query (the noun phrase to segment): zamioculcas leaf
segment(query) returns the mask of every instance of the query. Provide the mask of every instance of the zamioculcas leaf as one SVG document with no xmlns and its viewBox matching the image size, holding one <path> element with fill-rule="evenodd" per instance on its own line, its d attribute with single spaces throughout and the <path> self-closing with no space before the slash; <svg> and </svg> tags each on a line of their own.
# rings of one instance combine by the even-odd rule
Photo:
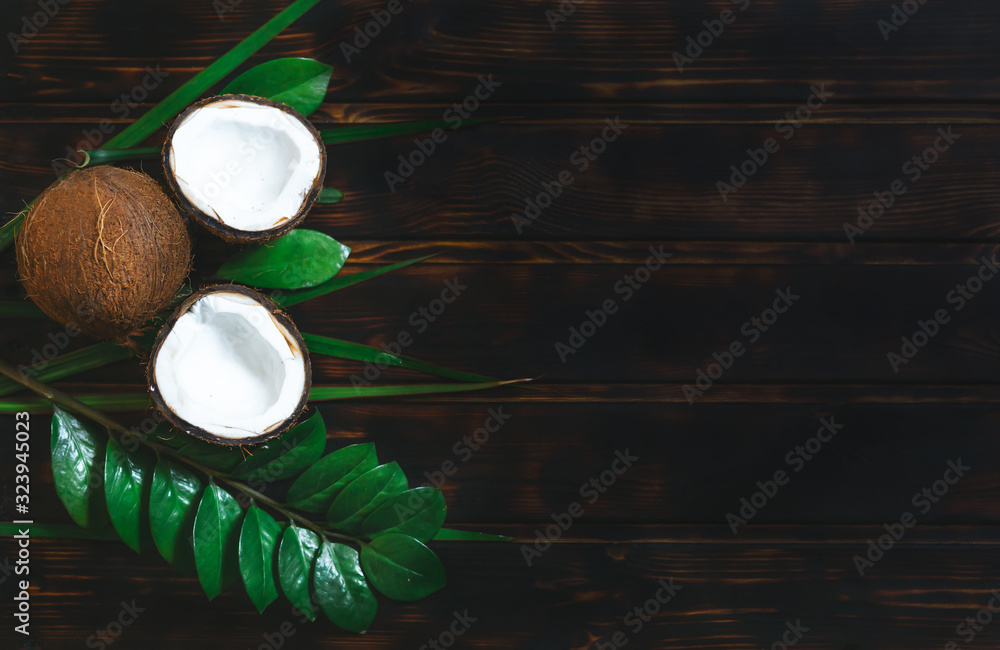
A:
<svg viewBox="0 0 1000 650">
<path fill-rule="evenodd" d="M 233 496 L 215 484 L 210 484 L 205 491 L 198 508 L 194 526 L 194 555 L 199 580 L 210 601 L 231 586 L 237 578 L 240 523 L 242 510 Z"/>
<path fill-rule="evenodd" d="M 134 440 L 127 441 L 123 444 L 112 436 L 107 443 L 104 486 L 107 506 L 113 526 L 126 544 L 139 554 L 148 546 L 149 538 L 148 504 L 155 461 L 154 457 Z M 132 445 L 133 449 L 128 449 L 125 445 Z"/>
<path fill-rule="evenodd" d="M 289 105 L 304 116 L 309 116 L 321 105 L 326 95 L 333 68 L 316 60 L 305 58 L 282 58 L 261 64 L 240 75 L 222 90 L 219 94 L 242 94 L 262 97 Z"/>
<path fill-rule="evenodd" d="M 392 533 L 403 533 L 409 535 L 422 542 L 431 541 L 444 523 L 446 512 L 446 504 L 442 490 L 432 487 L 418 487 L 392 497 L 377 508 L 365 519 L 359 530 L 360 534 L 373 538 Z"/>
<path fill-rule="evenodd" d="M 345 277 L 335 277 L 315 287 L 276 297 L 275 301 L 279 306 L 288 307 L 367 280 L 405 267 L 430 258 L 434 255 L 426 256 L 366 271 L 359 272 Z"/>
<path fill-rule="evenodd" d="M 341 544 L 327 542 L 323 544 L 315 565 L 315 587 L 318 603 L 330 620 L 337 626 L 349 631 L 360 633 L 368 629 L 374 619 L 377 609 L 377 602 L 366 581 L 359 562 L 359 553 L 351 547 Z"/>
<path fill-rule="evenodd" d="M 327 281 L 338 273 L 349 256 L 350 248 L 320 232 L 312 230 L 295 229 L 269 243 L 245 248 L 228 259 L 218 270 L 217 277 L 263 288 L 299 289 L 311 287 Z"/>
<path fill-rule="evenodd" d="M 258 611 L 262 613 L 278 596 L 275 578 L 276 560 L 281 528 L 274 518 L 259 508 L 251 505 L 245 517 L 239 539 L 239 568 L 248 594 Z"/>
<path fill-rule="evenodd" d="M 283 592 L 290 602 L 311 620 L 315 621 L 315 612 L 310 595 L 310 579 L 320 544 L 319 537 L 311 531 L 290 525 L 283 533 L 279 549 L 279 581 Z"/>
<path fill-rule="evenodd" d="M 75 522 L 84 528 L 99 529 L 107 524 L 108 518 L 103 489 L 103 473 L 105 461 L 106 437 L 59 407 L 54 405 L 54 414 L 51 427 L 51 463 L 54 483 L 58 496 Z"/>
<path fill-rule="evenodd" d="M 150 499 L 150 526 L 154 542 L 159 552 L 168 562 L 188 574 L 194 570 L 193 549 L 189 540 L 204 484 L 200 478 L 179 464 L 162 456 L 157 463 L 153 475 Z"/>
<path fill-rule="evenodd" d="M 295 476 L 319 460 L 325 448 L 326 440 L 326 427 L 318 408 L 311 417 L 289 429 L 286 433 L 252 450 L 252 454 L 233 472 L 234 476 L 248 481 L 253 480 L 275 481 Z"/>
<path fill-rule="evenodd" d="M 445 586 L 445 573 L 443 565 L 437 556 L 421 542 L 407 535 L 401 534 L 389 534 L 375 539 L 361 550 L 361 559 L 365 574 L 376 589 L 388 597 L 396 600 L 411 601 L 423 598 Z"/>
<path fill-rule="evenodd" d="M 334 528 L 351 533 L 356 533 L 364 520 L 372 511 L 390 498 L 405 491 L 407 487 L 407 480 L 402 470 L 395 461 L 368 471 L 347 485 L 339 495 L 335 498 L 327 512 L 327 520 Z"/>
<path fill-rule="evenodd" d="M 341 448 L 323 457 L 303 473 L 290 487 L 285 500 L 291 506 L 302 511 L 316 513 L 325 513 L 344 487 L 362 474 L 376 467 L 378 463 L 374 443 L 362 443 Z"/>
</svg>

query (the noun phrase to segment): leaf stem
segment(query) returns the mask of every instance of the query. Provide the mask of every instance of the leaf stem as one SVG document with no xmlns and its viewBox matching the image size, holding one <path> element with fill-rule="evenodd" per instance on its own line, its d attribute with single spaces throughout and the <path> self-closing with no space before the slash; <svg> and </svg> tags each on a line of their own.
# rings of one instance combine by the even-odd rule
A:
<svg viewBox="0 0 1000 650">
<path fill-rule="evenodd" d="M 225 483 L 234 489 L 280 513 L 296 524 L 310 529 L 321 535 L 333 536 L 363 546 L 364 542 L 357 538 L 326 530 L 308 519 L 286 508 L 280 503 L 240 482 L 231 478 L 224 474 L 178 454 L 168 446 L 141 438 L 116 421 L 108 417 L 100 411 L 72 397 L 33 378 L 24 376 L 14 367 L 5 361 L 0 359 L 0 373 L 17 382 L 69 411 L 87 418 L 103 426 L 109 431 L 121 437 L 135 440 L 159 454 L 164 454 L 205 474 L 211 479 Z"/>
</svg>

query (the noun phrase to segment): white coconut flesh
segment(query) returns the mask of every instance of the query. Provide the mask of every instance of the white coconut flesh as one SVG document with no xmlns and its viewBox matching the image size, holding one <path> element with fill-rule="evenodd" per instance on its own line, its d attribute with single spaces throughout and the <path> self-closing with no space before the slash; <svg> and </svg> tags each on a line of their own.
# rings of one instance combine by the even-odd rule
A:
<svg viewBox="0 0 1000 650">
<path fill-rule="evenodd" d="M 240 231 L 265 231 L 279 226 L 300 212 L 321 171 L 322 144 L 299 118 L 278 108 L 242 100 L 221 100 L 193 111 L 175 129 L 170 142 L 170 170 L 185 198 L 202 213 Z"/>
<path fill-rule="evenodd" d="M 230 439 L 252 438 L 270 432 L 293 416 L 307 386 L 303 353 L 283 325 L 276 320 L 269 309 L 250 297 L 235 293 L 218 292 L 205 295 L 179 317 L 163 341 L 154 362 L 154 377 L 156 388 L 167 407 L 181 419 L 218 437 Z"/>
</svg>

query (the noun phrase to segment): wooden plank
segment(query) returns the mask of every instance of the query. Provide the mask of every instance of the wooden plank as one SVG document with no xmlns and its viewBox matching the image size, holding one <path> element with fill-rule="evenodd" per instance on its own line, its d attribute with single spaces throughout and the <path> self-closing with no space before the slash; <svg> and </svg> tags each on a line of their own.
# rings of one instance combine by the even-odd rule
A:
<svg viewBox="0 0 1000 650">
<path fill-rule="evenodd" d="M 662 240 L 853 241 L 1000 241 L 1000 201 L 995 182 L 1000 131 L 991 124 L 806 124 L 787 142 L 771 124 L 632 124 L 612 143 L 604 145 L 603 134 L 613 135 L 604 120 L 619 112 L 553 124 L 494 124 L 453 132 L 422 165 L 406 170 L 399 158 L 425 159 L 412 136 L 332 147 L 326 185 L 342 189 L 348 195 L 342 203 L 316 207 L 306 224 L 345 239 Z M 0 209 L 15 212 L 56 179 L 52 160 L 74 157 L 76 148 L 104 139 L 94 124 L 0 122 L 0 145 L 10 153 L 0 164 Z M 748 161 L 747 150 L 757 150 L 774 137 L 781 147 L 737 190 L 732 169 Z M 579 151 L 596 137 L 607 149 L 592 162 Z M 559 194 L 545 209 L 533 212 L 528 201 L 548 203 L 542 182 Z M 947 146 L 938 131 L 950 129 L 956 140 L 943 154 L 928 146 Z M 134 166 L 160 177 L 158 161 L 140 161 Z M 925 155 L 936 161 L 921 171 L 911 158 Z M 893 200 L 887 210 L 876 202 L 876 192 Z M 901 183 L 900 196 L 892 196 L 893 182 Z M 564 171 L 566 175 L 566 187 L 556 181 Z M 859 217 L 862 209 L 878 218 Z"/>
<path fill-rule="evenodd" d="M 504 401 L 448 404 L 388 401 L 320 405 L 329 427 L 330 449 L 363 441 L 375 441 L 382 462 L 398 461 L 414 486 L 428 483 L 441 485 L 449 505 L 448 524 L 523 524 L 519 537 L 529 536 L 577 502 L 584 510 L 580 521 L 589 525 L 646 524 L 698 524 L 726 531 L 734 539 L 765 524 L 867 524 L 872 532 L 910 510 L 922 525 L 979 525 L 1000 523 L 1000 507 L 993 496 L 1000 490 L 1000 476 L 990 470 L 1000 461 L 1000 447 L 992 434 L 999 424 L 996 404 L 919 404 L 783 403 L 698 405 L 642 403 L 523 403 Z M 70 523 L 52 488 L 48 457 L 48 416 L 33 414 L 32 513 L 37 522 Z M 946 475 L 955 480 L 949 463 L 971 468 L 940 497 L 921 495 Z M 13 485 L 14 463 L 0 465 L 0 485 Z M 268 493 L 281 500 L 289 483 L 267 485 Z M 767 487 L 780 470 L 790 478 L 784 485 Z M 142 416 L 116 416 L 127 426 L 140 424 Z M 3 416 L 0 425 L 13 431 L 13 416 Z M 765 502 L 750 509 L 741 499 Z M 15 519 L 8 504 L 4 520 Z M 6 444 L 12 458 L 13 440 Z M 730 521 L 729 514 L 747 521 Z"/>
<path fill-rule="evenodd" d="M 996 382 L 1000 379 L 993 328 L 1000 315 L 1000 303 L 991 298 L 1000 286 L 980 282 L 974 265 L 772 265 L 747 266 L 671 265 L 644 277 L 630 264 L 565 265 L 437 264 L 408 268 L 389 276 L 293 307 L 290 312 L 300 330 L 378 346 L 410 341 L 401 352 L 442 365 L 502 378 L 543 377 L 546 382 L 643 383 L 692 384 L 736 342 L 742 351 L 717 378 L 719 384 L 748 383 L 886 382 L 951 383 Z M 46 355 L 65 328 L 57 325 L 23 328 L 23 321 L 8 321 L 0 327 L 0 351 L 15 364 L 31 363 L 36 352 Z M 349 375 L 365 370 L 361 364 L 316 357 L 313 377 L 316 384 L 350 384 Z M 140 367 L 117 366 L 113 374 L 89 374 L 93 380 L 143 382 Z M 380 371 L 378 381 L 411 380 L 414 375 Z M 926 337 L 918 323 L 932 320 L 943 309 L 943 324 L 923 326 L 935 336 Z M 783 310 L 782 294 L 788 297 L 787 315 L 768 312 L 777 301 Z M 649 278 L 632 289 L 626 277 Z M 608 300 L 614 313 L 590 316 L 604 309 Z M 457 294 L 451 305 L 441 300 Z M 583 324 L 594 319 L 601 327 Z"/>
<path fill-rule="evenodd" d="M 955 627 L 987 606 L 996 587 L 997 555 L 993 546 L 935 546 L 899 544 L 862 579 L 855 571 L 851 557 L 865 548 L 840 544 L 731 546 L 708 543 L 654 544 L 557 544 L 527 568 L 518 544 L 434 544 L 448 571 L 449 586 L 427 600 L 404 604 L 381 599 L 375 626 L 362 637 L 340 633 L 327 622 L 302 624 L 283 601 L 257 616 L 245 596 L 234 589 L 208 604 L 194 579 L 181 578 L 156 557 L 140 557 L 118 544 L 33 540 L 32 631 L 41 647 L 80 645 L 118 619 L 124 601 L 144 610 L 113 640 L 116 645 L 157 649 L 204 645 L 224 623 L 227 647 L 254 648 L 266 643 L 266 634 L 275 634 L 291 648 L 417 648 L 447 631 L 458 611 L 476 619 L 458 642 L 469 648 L 584 648 L 610 642 L 615 632 L 622 632 L 631 646 L 654 649 L 680 648 L 756 650 L 780 640 L 788 621 L 810 628 L 802 638 L 803 647 L 831 650 L 851 648 L 941 648 L 949 641 L 965 644 Z M 651 617 L 636 631 L 634 609 L 655 597 L 663 579 L 681 587 L 663 608 L 650 606 Z M 1000 632 L 988 625 L 974 637 L 978 644 L 990 648 Z M 0 638 L 12 647 L 23 640 L 5 625 Z M 10 579 L 0 588 L 8 604 L 15 593 Z M 287 621 L 295 633 L 281 639 L 280 628 Z M 15 547 L 4 539 L 0 554 L 8 556 Z"/>
<path fill-rule="evenodd" d="M 553 30 L 545 14 L 558 6 L 515 1 L 430 0 L 408 4 L 364 49 L 348 57 L 343 47 L 372 19 L 371 11 L 386 8 L 385 0 L 348 0 L 320 5 L 267 47 L 254 61 L 283 56 L 316 56 L 336 66 L 330 94 L 345 100 L 455 102 L 473 92 L 479 75 L 494 73 L 502 83 L 503 101 L 573 101 L 614 99 L 618 101 L 804 101 L 812 84 L 826 81 L 841 99 L 888 100 L 996 100 L 1000 95 L 996 86 L 998 45 L 994 36 L 1000 17 L 998 7 L 969 0 L 925 5 L 886 41 L 877 23 L 892 18 L 892 4 L 845 0 L 833 7 L 817 1 L 782 6 L 772 0 L 709 7 L 693 0 L 667 3 L 651 0 L 623 3 L 595 1 L 581 7 Z M 158 100 L 271 17 L 283 3 L 237 3 L 234 11 L 218 14 L 217 5 L 196 0 L 157 1 L 138 3 L 77 0 L 61 10 L 5 64 L 4 101 L 66 100 L 108 102 L 142 81 L 146 65 L 159 65 L 171 75 L 155 93 Z M 738 14 L 717 38 L 701 37 L 712 44 L 681 71 L 673 59 L 727 6 Z M 31 0 L 6 2 L 3 23 L 16 31 L 39 7 Z"/>
</svg>

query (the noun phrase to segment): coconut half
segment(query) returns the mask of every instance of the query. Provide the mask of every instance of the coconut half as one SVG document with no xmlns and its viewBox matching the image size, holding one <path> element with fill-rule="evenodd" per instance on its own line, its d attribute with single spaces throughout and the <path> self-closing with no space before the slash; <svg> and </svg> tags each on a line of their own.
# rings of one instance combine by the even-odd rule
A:
<svg viewBox="0 0 1000 650">
<path fill-rule="evenodd" d="M 326 169 L 326 150 L 320 134 L 308 120 L 285 104 L 247 95 L 222 95 L 197 102 L 178 117 L 169 132 L 163 150 L 163 164 L 167 180 L 182 207 L 209 230 L 230 241 L 259 243 L 277 237 L 291 229 L 305 217 L 321 192 Z"/>
<path fill-rule="evenodd" d="M 281 434 L 293 425 L 305 410 L 311 382 L 311 367 L 304 341 L 291 320 L 259 293 L 240 285 L 218 285 L 199 291 L 188 298 L 167 321 L 155 340 L 148 367 L 150 391 L 155 404 L 167 419 L 180 429 L 210 442 L 233 446 L 259 443 Z"/>
</svg>

